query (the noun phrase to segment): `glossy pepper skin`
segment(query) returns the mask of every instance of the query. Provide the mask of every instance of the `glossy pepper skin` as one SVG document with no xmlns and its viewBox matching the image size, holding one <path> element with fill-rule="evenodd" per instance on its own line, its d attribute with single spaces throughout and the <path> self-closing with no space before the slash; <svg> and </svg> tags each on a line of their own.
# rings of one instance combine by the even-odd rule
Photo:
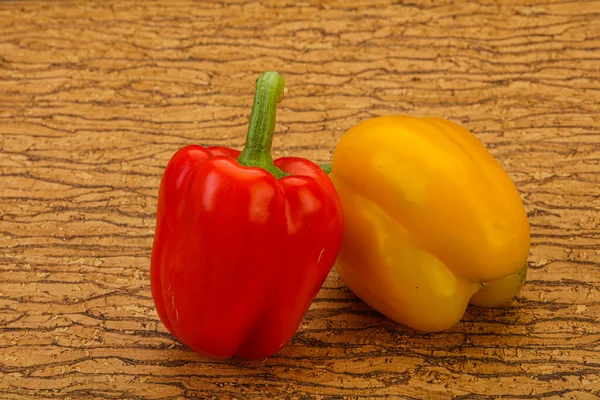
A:
<svg viewBox="0 0 600 400">
<path fill-rule="evenodd" d="M 334 263 L 340 247 L 343 229 L 343 219 L 340 200 L 330 179 L 316 164 L 304 159 L 289 157 L 272 160 L 270 150 L 275 121 L 275 105 L 283 97 L 284 81 L 278 73 L 268 72 L 259 77 L 246 145 L 244 152 L 222 147 L 185 146 L 175 154 L 166 167 L 159 191 L 156 232 L 152 250 L 151 271 L 152 295 L 160 318 L 171 333 L 194 351 L 218 358 L 240 357 L 259 358 L 270 356 L 280 350 L 292 337 Z"/>
<path fill-rule="evenodd" d="M 343 135 L 333 154 L 331 178 L 341 198 L 345 219 L 344 237 L 336 268 L 346 285 L 361 299 L 392 320 L 421 331 L 440 331 L 450 328 L 461 319 L 469 302 L 477 305 L 493 307 L 510 300 L 520 289 L 525 279 L 530 241 L 529 226 L 523 203 L 509 176 L 475 136 L 461 126 L 440 118 L 416 118 L 405 116 L 385 116 L 363 121 Z"/>
</svg>

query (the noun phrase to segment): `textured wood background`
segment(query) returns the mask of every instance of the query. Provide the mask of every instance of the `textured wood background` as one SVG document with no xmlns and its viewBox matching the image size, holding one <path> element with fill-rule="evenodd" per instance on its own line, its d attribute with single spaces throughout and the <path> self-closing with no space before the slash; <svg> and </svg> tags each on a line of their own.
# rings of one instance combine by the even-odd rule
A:
<svg viewBox="0 0 600 400">
<path fill-rule="evenodd" d="M 600 1 L 472 1 L 276 1 L 155 2 L 109 1 L 92 3 L 85 1 L 2 1 L 0 7 L 0 399 L 55 398 L 334 398 L 485 399 L 489 398 L 600 399 Z M 291 154 L 326 162 L 343 132 L 363 119 L 384 114 L 437 115 L 462 123 L 482 140 L 512 176 L 523 195 L 533 229 L 529 281 L 516 301 L 498 310 L 469 309 L 462 323 L 444 334 L 420 334 L 391 322 L 361 303 L 332 272 L 292 342 L 279 354 L 263 361 L 214 361 L 192 353 L 172 338 L 158 320 L 150 296 L 148 272 L 158 186 L 163 168 L 174 151 L 188 143 L 242 146 L 256 77 L 268 68 L 280 71 L 287 81 L 288 95 L 279 108 L 275 155 Z"/>
</svg>

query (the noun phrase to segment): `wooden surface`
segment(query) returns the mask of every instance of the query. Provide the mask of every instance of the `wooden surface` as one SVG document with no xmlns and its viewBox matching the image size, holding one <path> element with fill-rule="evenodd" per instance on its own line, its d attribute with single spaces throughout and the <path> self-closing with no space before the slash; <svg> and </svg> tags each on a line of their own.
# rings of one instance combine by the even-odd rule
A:
<svg viewBox="0 0 600 400">
<path fill-rule="evenodd" d="M 331 398 L 488 399 L 599 399 L 600 377 L 600 1 L 489 1 L 340 1 L 97 2 L 77 1 L 1 1 L 0 5 L 0 399 L 57 398 L 136 398 L 159 399 L 200 398 Z M 261 361 L 214 361 L 190 352 L 166 332 L 153 307 L 149 287 L 149 267 L 158 184 L 167 161 L 179 147 L 191 143 L 242 146 L 256 77 L 268 68 L 282 72 L 289 90 L 279 110 L 274 152 L 327 161 L 342 133 L 362 119 L 385 114 L 437 115 L 461 123 L 477 135 L 510 173 L 523 195 L 533 231 L 529 281 L 516 301 L 499 310 L 469 309 L 463 321 L 447 333 L 421 334 L 390 322 L 355 298 L 332 271 L 292 342 L 278 355 Z"/>
</svg>

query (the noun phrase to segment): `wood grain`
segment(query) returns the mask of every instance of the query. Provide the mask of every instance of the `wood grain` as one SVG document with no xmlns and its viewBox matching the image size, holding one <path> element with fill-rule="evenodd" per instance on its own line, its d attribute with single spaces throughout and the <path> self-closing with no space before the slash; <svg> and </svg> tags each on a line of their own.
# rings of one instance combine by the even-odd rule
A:
<svg viewBox="0 0 600 400">
<path fill-rule="evenodd" d="M 300 1 L 125 1 L 2 1 L 0 5 L 0 397 L 6 399 L 361 398 L 430 399 L 600 399 L 600 2 L 559 0 L 525 1 Z M 512 176 L 523 196 L 533 229 L 529 280 L 518 299 L 498 310 L 469 309 L 462 323 L 445 333 L 421 334 L 390 322 L 355 298 L 332 271 L 292 342 L 278 355 L 261 361 L 214 361 L 191 352 L 170 336 L 158 319 L 149 292 L 149 258 L 153 235 L 157 190 L 163 168 L 175 150 L 190 143 L 242 146 L 256 76 L 270 68 L 283 73 L 289 90 L 279 110 L 274 153 L 327 161 L 342 133 L 362 119 L 385 114 L 437 115 L 461 123 L 477 135 Z"/>
</svg>

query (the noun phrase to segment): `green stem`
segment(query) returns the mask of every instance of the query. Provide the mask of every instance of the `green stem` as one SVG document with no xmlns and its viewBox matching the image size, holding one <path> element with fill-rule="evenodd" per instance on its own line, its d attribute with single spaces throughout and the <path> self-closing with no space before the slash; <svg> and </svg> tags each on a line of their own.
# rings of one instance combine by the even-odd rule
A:
<svg viewBox="0 0 600 400">
<path fill-rule="evenodd" d="M 273 71 L 269 71 L 262 74 L 256 82 L 256 87 L 253 107 L 251 112 L 245 147 L 238 158 L 238 161 L 241 165 L 259 167 L 273 174 L 277 179 L 287 175 L 286 173 L 274 165 L 271 150 L 276 121 L 276 105 L 283 99 L 285 86 L 285 82 L 283 78 L 279 73 Z"/>
<path fill-rule="evenodd" d="M 323 169 L 326 174 L 330 174 L 332 170 L 332 164 L 319 164 L 322 170 Z"/>
</svg>

